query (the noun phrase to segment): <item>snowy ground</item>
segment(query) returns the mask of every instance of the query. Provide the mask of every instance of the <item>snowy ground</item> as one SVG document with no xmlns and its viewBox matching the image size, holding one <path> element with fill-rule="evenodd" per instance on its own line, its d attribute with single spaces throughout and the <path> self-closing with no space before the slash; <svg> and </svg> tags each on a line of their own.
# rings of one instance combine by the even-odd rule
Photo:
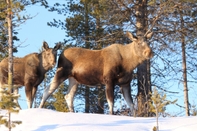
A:
<svg viewBox="0 0 197 131">
<path fill-rule="evenodd" d="M 11 130 L 13 131 L 152 131 L 153 127 L 156 125 L 155 118 L 145 118 L 121 116 L 105 115 L 92 114 L 78 113 L 63 113 L 45 109 L 25 109 L 27 110 L 22 110 L 17 114 L 12 114 L 12 119 L 15 120 L 21 120 L 22 124 L 21 125 L 17 125 L 16 127 Z M 160 118 L 159 121 L 159 127 L 160 131 L 196 131 L 197 129 L 197 117 L 174 117 L 170 118 Z M 0 131 L 8 131 L 8 129 L 1 125 L 0 127 Z"/>
</svg>

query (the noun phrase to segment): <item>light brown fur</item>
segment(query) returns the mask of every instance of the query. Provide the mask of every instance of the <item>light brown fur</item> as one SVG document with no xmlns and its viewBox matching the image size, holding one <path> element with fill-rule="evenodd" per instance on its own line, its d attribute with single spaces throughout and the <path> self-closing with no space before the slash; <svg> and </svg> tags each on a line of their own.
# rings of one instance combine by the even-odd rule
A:
<svg viewBox="0 0 197 131">
<path fill-rule="evenodd" d="M 132 73 L 135 68 L 146 59 L 150 59 L 152 56 L 152 51 L 145 41 L 140 39 L 135 38 L 128 32 L 128 36 L 133 42 L 129 44 L 125 45 L 117 44 L 113 44 L 101 50 L 92 50 L 80 48 L 74 47 L 76 48 L 70 48 L 63 51 L 60 56 L 58 62 L 58 68 L 50 86 L 45 90 L 43 97 L 40 107 L 42 107 L 45 101 L 52 92 L 65 80 L 69 78 L 69 89 L 68 93 L 65 98 L 69 107 L 70 111 L 74 111 L 73 106 L 73 97 L 76 91 L 77 85 L 79 83 L 87 85 L 99 85 L 101 84 L 106 86 L 106 95 L 110 110 L 110 114 L 113 114 L 114 90 L 114 85 L 118 85 L 121 87 L 124 96 L 130 108 L 133 108 L 133 102 L 131 96 L 130 82 L 132 79 Z"/>
<path fill-rule="evenodd" d="M 14 87 L 18 87 L 25 86 L 26 97 L 27 97 L 28 108 L 31 108 L 32 106 L 33 100 L 35 96 L 35 94 L 37 90 L 38 85 L 43 81 L 45 73 L 54 67 L 56 63 L 57 50 L 58 50 L 60 46 L 59 44 L 53 48 L 49 48 L 47 43 L 45 41 L 43 44 L 44 51 L 43 52 L 39 54 L 37 53 L 33 53 L 29 54 L 24 57 L 20 58 L 16 57 L 13 58 L 13 83 Z M 4 58 L 0 63 L 0 87 L 1 89 L 8 84 L 8 58 Z M 1 98 L 1 94 L 0 96 Z"/>
</svg>

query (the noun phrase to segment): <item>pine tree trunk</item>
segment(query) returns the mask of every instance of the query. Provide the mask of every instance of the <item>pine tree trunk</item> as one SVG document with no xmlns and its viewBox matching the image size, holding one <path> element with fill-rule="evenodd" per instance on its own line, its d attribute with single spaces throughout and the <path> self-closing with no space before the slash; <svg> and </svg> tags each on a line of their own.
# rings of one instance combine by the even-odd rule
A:
<svg viewBox="0 0 197 131">
<path fill-rule="evenodd" d="M 90 109 L 90 101 L 89 97 L 90 91 L 88 86 L 85 86 L 85 113 L 89 113 Z"/>
<path fill-rule="evenodd" d="M 181 32 L 181 40 L 182 56 L 182 61 L 183 77 L 183 81 L 184 91 L 183 89 L 184 93 L 184 98 L 185 108 L 185 112 L 186 116 L 190 116 L 189 107 L 189 102 L 188 93 L 187 78 L 187 71 L 186 60 L 185 41 L 185 37 L 183 33 L 184 32 Z M 180 11 L 180 15 L 181 27 L 182 31 L 184 29 L 184 22 L 182 14 L 182 11 Z"/>
<path fill-rule="evenodd" d="M 89 27 L 88 23 L 89 19 L 88 14 L 89 10 L 88 12 L 88 3 L 86 0 L 84 7 L 85 5 L 85 41 L 86 39 L 85 43 L 85 47 L 89 49 L 90 48 L 89 37 Z M 89 113 L 90 107 L 90 97 L 89 99 L 90 90 L 88 86 L 85 86 L 85 113 Z"/>
<path fill-rule="evenodd" d="M 97 109 L 98 109 L 97 113 L 102 114 L 104 114 L 104 98 L 103 97 L 105 93 L 102 89 L 103 88 L 101 84 L 100 87 L 98 85 L 98 102 Z"/>
<path fill-rule="evenodd" d="M 9 10 L 11 10 L 11 5 L 10 0 L 7 0 L 8 8 L 7 22 L 8 24 L 8 47 L 9 51 L 8 51 L 9 53 L 8 60 L 9 58 L 8 63 L 8 80 L 9 90 L 12 91 L 12 77 L 13 73 L 12 75 L 13 71 L 13 49 L 12 34 L 12 17 L 11 13 L 13 13 Z"/>
<path fill-rule="evenodd" d="M 10 93 L 12 93 L 12 88 L 13 82 L 12 84 L 13 78 L 12 79 L 13 75 L 13 49 L 12 51 L 13 47 L 12 32 L 12 11 L 11 4 L 11 0 L 6 0 L 7 6 L 7 16 L 8 32 L 8 48 L 9 46 L 8 50 L 9 48 L 8 54 L 9 52 L 8 61 L 8 84 Z M 8 119 L 9 123 L 9 127 L 8 125 L 9 131 L 11 131 L 11 113 L 9 110 L 9 121 Z M 11 99 L 10 101 L 12 101 Z"/>
<path fill-rule="evenodd" d="M 102 114 L 104 114 L 104 100 L 103 95 L 104 97 L 105 93 L 102 89 L 103 88 L 101 84 L 99 87 L 98 85 L 97 93 L 98 97 L 97 112 L 97 113 Z M 95 37 L 96 43 L 96 49 L 100 49 L 101 42 L 96 42 L 99 41 L 102 31 L 101 33 L 102 26 L 101 28 L 101 21 L 99 15 L 97 15 L 96 18 L 96 39 Z M 95 1 L 95 10 L 98 11 L 99 9 L 99 1 Z"/>
<path fill-rule="evenodd" d="M 156 127 L 156 131 L 159 131 L 159 127 L 158 120 L 159 117 L 158 112 L 158 108 L 160 107 L 156 107 L 156 123 L 157 123 Z"/>
<path fill-rule="evenodd" d="M 137 70 L 138 88 L 138 92 L 137 97 L 138 105 L 137 116 L 148 116 L 148 111 L 147 106 L 148 106 L 147 102 L 149 98 L 149 93 L 151 90 L 150 70 L 150 62 L 151 61 L 147 60 L 146 61 L 142 63 L 142 64 L 138 66 Z M 147 0 L 138 0 L 136 3 L 136 15 L 137 19 L 136 23 L 137 31 L 137 37 L 140 38 L 144 37 L 144 33 L 145 34 L 148 27 L 147 26 Z"/>
</svg>

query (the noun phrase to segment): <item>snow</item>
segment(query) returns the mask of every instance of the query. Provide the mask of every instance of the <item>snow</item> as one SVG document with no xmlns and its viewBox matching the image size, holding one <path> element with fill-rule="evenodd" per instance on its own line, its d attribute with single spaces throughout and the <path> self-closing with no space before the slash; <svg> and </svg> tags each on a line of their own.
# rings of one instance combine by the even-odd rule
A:
<svg viewBox="0 0 197 131">
<path fill-rule="evenodd" d="M 17 125 L 14 129 L 13 127 L 12 131 L 132 131 L 152 131 L 153 127 L 156 126 L 156 119 L 152 117 L 151 118 L 133 117 L 123 116 L 107 115 L 80 113 L 66 113 L 54 111 L 46 109 L 24 109 L 26 110 L 22 110 L 17 114 L 12 114 L 12 120 L 21 120 L 23 124 Z M 162 131 L 196 131 L 197 129 L 197 117 L 192 116 L 194 117 L 183 117 L 159 118 L 159 130 Z M 0 131 L 7 131 L 9 130 L 2 125 L 0 127 Z M 2 115 L 2 111 L 1 113 L 0 115 Z"/>
</svg>

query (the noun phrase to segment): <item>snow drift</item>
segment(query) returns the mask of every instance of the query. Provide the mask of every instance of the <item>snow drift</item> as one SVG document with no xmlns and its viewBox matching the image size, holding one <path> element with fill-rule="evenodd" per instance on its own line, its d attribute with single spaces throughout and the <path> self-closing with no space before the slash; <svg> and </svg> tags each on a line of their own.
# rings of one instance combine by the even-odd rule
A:
<svg viewBox="0 0 197 131">
<path fill-rule="evenodd" d="M 79 113 L 65 113 L 44 109 L 25 109 L 27 110 L 22 110 L 17 114 L 12 114 L 12 120 L 21 120 L 23 124 L 17 125 L 14 129 L 13 127 L 12 131 L 152 131 L 153 127 L 156 126 L 156 122 L 155 118 L 147 118 L 122 116 L 108 115 L 93 114 Z M 159 118 L 159 127 L 160 131 L 196 131 L 197 129 L 197 117 L 173 117 L 171 118 Z M 8 129 L 2 125 L 0 127 L 0 131 L 8 131 Z M 2 115 L 2 111 L 1 113 L 0 115 Z"/>
</svg>

